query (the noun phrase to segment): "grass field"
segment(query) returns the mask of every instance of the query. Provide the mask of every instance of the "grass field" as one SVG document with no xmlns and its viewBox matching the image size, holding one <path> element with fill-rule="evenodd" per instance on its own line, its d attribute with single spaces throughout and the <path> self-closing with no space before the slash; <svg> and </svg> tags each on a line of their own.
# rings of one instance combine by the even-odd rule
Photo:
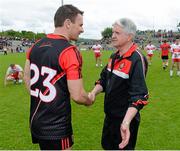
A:
<svg viewBox="0 0 180 151">
<path fill-rule="evenodd" d="M 169 68 L 167 71 L 163 71 L 161 65 L 161 60 L 157 53 L 156 53 L 153 59 L 153 62 L 149 69 L 147 77 L 147 83 L 150 95 L 149 104 L 141 112 L 141 122 L 136 149 L 141 150 L 180 150 L 180 93 L 180 78 L 175 74 L 173 78 L 169 78 Z M 25 57 L 25 53 L 18 54 L 0 55 L 0 150 L 20 150 L 24 149 L 32 150 L 39 149 L 37 145 L 32 145 L 29 130 L 29 104 L 30 106 L 29 96 L 24 85 L 9 85 L 5 87 L 3 86 L 5 72 L 10 63 L 16 63 L 24 67 Z M 100 144 L 104 113 L 103 112 L 103 94 L 100 94 L 97 98 L 95 104 L 91 107 L 80 106 L 72 102 L 72 113 L 74 136 L 75 143 L 72 149 L 78 150 L 82 149 L 89 150 L 97 150 L 102 149 Z M 82 52 L 84 64 L 83 67 L 83 75 L 85 88 L 90 91 L 93 87 L 95 79 L 98 79 L 101 68 L 96 68 L 95 66 L 92 52 Z M 109 56 L 112 52 L 105 51 L 103 54 L 103 63 L 107 62 Z"/>
</svg>

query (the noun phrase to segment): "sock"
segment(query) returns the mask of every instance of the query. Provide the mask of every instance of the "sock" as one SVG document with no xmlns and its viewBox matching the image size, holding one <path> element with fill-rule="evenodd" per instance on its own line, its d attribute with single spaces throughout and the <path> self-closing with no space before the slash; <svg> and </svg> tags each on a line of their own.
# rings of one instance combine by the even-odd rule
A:
<svg viewBox="0 0 180 151">
<path fill-rule="evenodd" d="M 170 76 L 173 76 L 173 70 L 170 70 Z"/>
<path fill-rule="evenodd" d="M 177 76 L 180 76 L 180 71 L 177 71 Z"/>
<path fill-rule="evenodd" d="M 17 82 L 22 83 L 22 79 L 18 79 L 20 80 Z"/>
</svg>

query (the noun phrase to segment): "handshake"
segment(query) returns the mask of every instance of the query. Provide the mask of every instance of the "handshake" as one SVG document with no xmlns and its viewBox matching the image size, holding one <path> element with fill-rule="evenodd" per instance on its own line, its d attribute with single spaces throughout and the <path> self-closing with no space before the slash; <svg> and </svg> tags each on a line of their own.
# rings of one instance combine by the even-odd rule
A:
<svg viewBox="0 0 180 151">
<path fill-rule="evenodd" d="M 101 91 L 102 93 L 103 89 L 101 85 L 97 84 L 91 92 L 89 92 L 85 103 L 83 103 L 87 106 L 88 106 L 92 105 L 95 101 L 96 95 L 98 95 Z"/>
<path fill-rule="evenodd" d="M 101 91 L 102 93 L 103 89 L 101 85 L 97 84 L 92 90 L 92 91 L 88 93 L 83 89 L 82 88 L 80 92 L 76 91 L 73 91 L 77 93 L 71 93 L 71 96 L 74 101 L 79 104 L 83 105 L 88 106 L 92 105 L 95 101 L 96 95 L 98 95 Z M 76 88 L 75 90 L 77 90 Z"/>
<path fill-rule="evenodd" d="M 93 94 L 93 91 L 92 91 L 88 93 L 88 97 L 84 105 L 87 106 L 88 106 L 92 105 L 95 101 L 96 96 L 94 92 Z"/>
</svg>

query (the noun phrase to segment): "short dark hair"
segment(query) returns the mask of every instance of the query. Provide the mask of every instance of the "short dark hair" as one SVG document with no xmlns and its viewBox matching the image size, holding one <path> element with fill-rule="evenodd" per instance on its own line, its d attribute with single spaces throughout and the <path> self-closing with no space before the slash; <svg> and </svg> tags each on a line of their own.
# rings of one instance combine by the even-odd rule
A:
<svg viewBox="0 0 180 151">
<path fill-rule="evenodd" d="M 10 64 L 10 66 L 12 69 L 15 65 L 16 64 Z"/>
<path fill-rule="evenodd" d="M 73 22 L 74 24 L 76 16 L 79 14 L 83 15 L 84 12 L 80 10 L 76 7 L 72 5 L 64 5 L 60 7 L 59 7 L 55 14 L 54 19 L 54 25 L 55 27 L 59 27 L 63 26 L 63 24 L 66 19 L 70 19 L 72 23 Z"/>
</svg>

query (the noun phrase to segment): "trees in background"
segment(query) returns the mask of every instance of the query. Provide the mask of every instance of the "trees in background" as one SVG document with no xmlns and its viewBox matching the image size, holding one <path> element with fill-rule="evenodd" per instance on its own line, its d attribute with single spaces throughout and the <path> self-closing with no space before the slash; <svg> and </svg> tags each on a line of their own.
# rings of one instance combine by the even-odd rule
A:
<svg viewBox="0 0 180 151">
<path fill-rule="evenodd" d="M 112 28 L 110 27 L 108 27 L 104 29 L 101 33 L 101 34 L 104 39 L 111 38 L 112 34 Z"/>
<path fill-rule="evenodd" d="M 0 36 L 9 37 L 20 39 L 24 38 L 27 39 L 31 40 L 35 40 L 45 37 L 46 34 L 44 33 L 35 33 L 31 31 L 23 31 L 25 30 L 21 31 L 7 30 L 5 31 L 0 32 Z"/>
</svg>

